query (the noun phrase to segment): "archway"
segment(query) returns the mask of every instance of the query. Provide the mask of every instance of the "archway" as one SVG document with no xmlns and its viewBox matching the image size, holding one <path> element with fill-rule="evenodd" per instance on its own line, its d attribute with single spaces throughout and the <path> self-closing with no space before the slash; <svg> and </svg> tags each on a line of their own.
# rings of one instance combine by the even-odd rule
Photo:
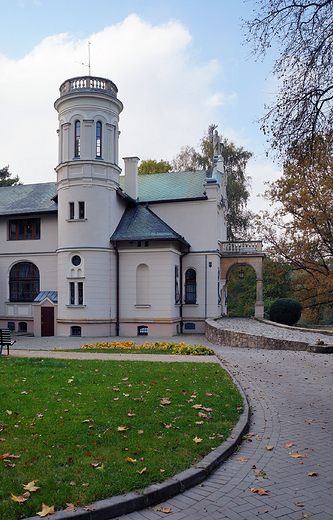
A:
<svg viewBox="0 0 333 520">
<path fill-rule="evenodd" d="M 256 278 L 256 292 L 255 313 L 255 317 L 260 318 L 264 318 L 263 285 L 263 260 L 265 256 L 262 251 L 260 242 L 246 242 L 242 243 L 221 243 L 221 260 L 220 264 L 221 280 L 225 284 L 222 289 L 223 303 L 223 314 L 227 314 L 227 288 L 231 272 L 237 267 L 248 266 L 254 270 Z M 248 247 L 250 243 L 251 248 Z"/>
<path fill-rule="evenodd" d="M 238 265 L 238 264 L 231 268 L 228 274 L 227 289 L 227 312 L 228 316 L 240 317 L 243 316 L 255 316 L 256 290 L 256 274 L 253 268 L 247 265 Z"/>
</svg>

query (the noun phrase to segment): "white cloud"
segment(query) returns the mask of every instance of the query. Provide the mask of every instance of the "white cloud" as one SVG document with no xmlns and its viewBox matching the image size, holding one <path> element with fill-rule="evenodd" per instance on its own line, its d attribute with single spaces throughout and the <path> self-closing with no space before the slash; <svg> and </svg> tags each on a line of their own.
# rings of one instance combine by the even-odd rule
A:
<svg viewBox="0 0 333 520">
<path fill-rule="evenodd" d="M 216 92 L 218 93 L 213 94 L 207 102 L 208 106 L 212 107 L 223 106 L 236 102 L 238 97 L 236 93 L 233 93 L 229 95 L 225 95 L 225 94 L 221 92 Z"/>
<path fill-rule="evenodd" d="M 196 146 L 205 129 L 213 121 L 216 108 L 225 98 L 222 92 L 212 93 L 212 84 L 220 72 L 220 66 L 216 59 L 199 65 L 192 60 L 192 39 L 188 30 L 179 22 L 173 21 L 155 27 L 134 15 L 130 15 L 122 22 L 91 35 L 87 40 L 77 41 L 68 34 L 53 35 L 45 39 L 22 59 L 15 61 L 0 55 L 0 93 L 2 101 L 2 123 L 0 133 L 0 167 L 9 163 L 12 172 L 19 175 L 24 183 L 43 182 L 55 180 L 54 168 L 57 163 L 57 114 L 52 105 L 58 96 L 60 84 L 67 78 L 89 73 L 82 63 L 88 62 L 87 41 L 91 41 L 91 74 L 108 78 L 115 82 L 119 90 L 119 99 L 125 104 L 120 123 L 120 156 L 137 155 L 142 158 L 171 159 L 179 150 L 181 146 L 188 144 Z"/>
</svg>

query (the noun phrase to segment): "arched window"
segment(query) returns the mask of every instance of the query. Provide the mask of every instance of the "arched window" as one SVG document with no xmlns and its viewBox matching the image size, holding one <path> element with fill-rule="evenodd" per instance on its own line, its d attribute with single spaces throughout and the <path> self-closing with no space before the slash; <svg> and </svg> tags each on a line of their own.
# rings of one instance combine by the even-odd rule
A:
<svg viewBox="0 0 333 520">
<path fill-rule="evenodd" d="M 149 305 L 149 267 L 145 264 L 141 264 L 137 267 L 136 274 L 136 305 Z"/>
<path fill-rule="evenodd" d="M 39 270 L 32 262 L 20 262 L 13 266 L 10 272 L 9 284 L 10 286 L 10 302 L 32 302 L 39 293 Z"/>
<path fill-rule="evenodd" d="M 76 157 L 80 157 L 80 121 L 78 120 L 76 121 L 75 122 L 75 145 L 74 156 Z"/>
<path fill-rule="evenodd" d="M 96 156 L 97 158 L 101 158 L 102 156 L 102 124 L 99 120 L 96 124 Z"/>
<path fill-rule="evenodd" d="M 188 269 L 185 274 L 185 303 L 188 304 L 195 304 L 196 302 L 196 271 L 193 269 Z"/>
</svg>

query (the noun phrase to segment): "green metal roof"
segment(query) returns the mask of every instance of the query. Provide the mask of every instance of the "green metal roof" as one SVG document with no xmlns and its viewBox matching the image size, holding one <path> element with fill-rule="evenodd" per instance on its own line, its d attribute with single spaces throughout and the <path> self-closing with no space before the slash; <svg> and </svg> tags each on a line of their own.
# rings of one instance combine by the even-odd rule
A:
<svg viewBox="0 0 333 520">
<path fill-rule="evenodd" d="M 204 186 L 207 178 L 215 177 L 220 185 L 220 175 L 216 175 L 216 167 L 213 171 L 209 170 L 181 172 L 174 172 L 138 175 L 138 195 L 137 202 L 146 202 L 174 200 L 181 200 L 196 199 L 205 197 L 205 190 Z M 124 192 L 125 190 L 124 176 L 120 176 L 120 186 Z"/>
<path fill-rule="evenodd" d="M 58 207 L 56 202 L 51 199 L 57 195 L 56 182 L 46 183 L 1 187 L 0 188 L 0 215 L 31 214 L 35 213 L 56 212 Z"/>
<path fill-rule="evenodd" d="M 116 229 L 111 238 L 111 241 L 118 241 L 163 240 L 176 240 L 181 242 L 186 245 L 189 245 L 183 237 L 176 232 L 154 213 L 150 209 L 140 205 L 129 205 L 126 209 Z"/>
</svg>

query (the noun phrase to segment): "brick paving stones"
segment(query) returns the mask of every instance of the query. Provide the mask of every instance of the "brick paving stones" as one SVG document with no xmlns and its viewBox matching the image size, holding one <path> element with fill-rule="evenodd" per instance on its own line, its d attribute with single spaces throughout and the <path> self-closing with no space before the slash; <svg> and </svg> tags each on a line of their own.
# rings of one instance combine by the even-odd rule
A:
<svg viewBox="0 0 333 520">
<path fill-rule="evenodd" d="M 166 518 L 170 520 L 301 520 L 305 518 L 320 520 L 333 520 L 333 418 L 331 413 L 333 398 L 333 355 L 286 351 L 281 352 L 220 347 L 214 347 L 222 363 L 238 381 L 247 395 L 252 411 L 251 423 L 248 437 L 243 442 L 239 450 L 225 462 L 203 483 L 163 503 L 172 512 L 168 514 L 148 509 L 122 516 L 120 520 L 140 520 Z M 250 488 L 267 489 L 268 495 L 253 493 Z M 244 457 L 248 462 L 237 461 L 237 457 Z M 318 476 L 309 476 L 308 473 L 318 473 Z M 261 470 L 257 475 L 254 470 Z M 297 458 L 291 456 L 298 454 Z"/>
</svg>

